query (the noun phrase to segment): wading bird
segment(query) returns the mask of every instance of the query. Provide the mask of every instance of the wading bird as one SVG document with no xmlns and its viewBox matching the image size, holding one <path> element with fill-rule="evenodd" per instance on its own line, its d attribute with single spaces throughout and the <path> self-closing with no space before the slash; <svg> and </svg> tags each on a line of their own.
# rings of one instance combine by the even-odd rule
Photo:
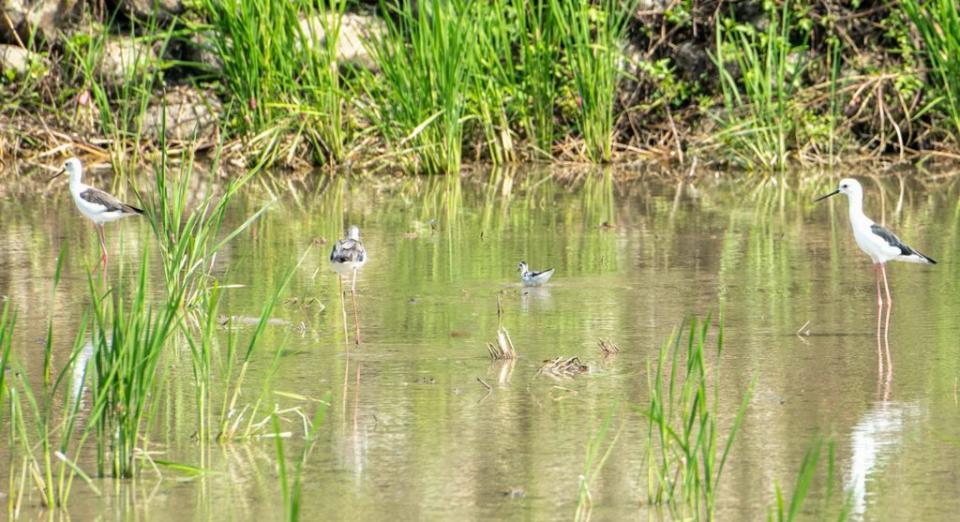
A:
<svg viewBox="0 0 960 522">
<path fill-rule="evenodd" d="M 342 297 L 342 275 L 352 271 L 351 295 L 354 309 L 356 333 L 356 343 L 360 344 L 360 335 L 355 291 L 357 272 L 367 262 L 367 254 L 360 237 L 360 232 L 357 226 L 351 225 L 348 230 L 347 237 L 339 240 L 335 243 L 330 255 L 330 262 L 333 269 L 337 272 L 340 283 L 341 299 Z"/>
<path fill-rule="evenodd" d="M 530 271 L 528 266 L 525 261 L 521 261 L 518 265 L 518 269 L 523 286 L 539 286 L 546 283 L 552 276 L 555 270 L 551 268 L 543 271 L 537 272 Z"/>
<path fill-rule="evenodd" d="M 836 190 L 814 200 L 819 201 L 841 193 L 847 196 L 851 228 L 856 242 L 861 250 L 867 254 L 873 261 L 877 287 L 878 311 L 878 344 L 880 336 L 880 317 L 884 304 L 881 288 L 881 279 L 886 298 L 887 310 L 884 339 L 886 339 L 889 328 L 890 309 L 892 304 L 885 268 L 885 263 L 892 260 L 925 264 L 936 264 L 936 261 L 903 243 L 893 232 L 869 219 L 863 212 L 863 190 L 861 184 L 853 179 L 847 178 L 841 180 Z M 887 341 L 887 358 L 889 363 L 889 345 Z M 882 358 L 880 364 L 882 372 Z"/>
<path fill-rule="evenodd" d="M 69 158 L 64 164 L 62 169 L 52 179 L 64 173 L 69 174 L 69 187 L 75 203 L 81 213 L 94 222 L 98 232 L 102 254 L 101 258 L 102 268 L 106 268 L 108 259 L 103 224 L 109 222 L 115 221 L 125 217 L 142 214 L 143 210 L 120 201 L 109 193 L 82 183 L 83 169 L 80 160 L 76 158 Z"/>
</svg>

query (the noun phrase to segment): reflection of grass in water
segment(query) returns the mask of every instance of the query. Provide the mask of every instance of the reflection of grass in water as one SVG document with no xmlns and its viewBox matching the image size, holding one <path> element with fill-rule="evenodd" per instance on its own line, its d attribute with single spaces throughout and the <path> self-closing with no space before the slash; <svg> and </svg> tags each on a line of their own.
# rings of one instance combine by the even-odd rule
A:
<svg viewBox="0 0 960 522">
<path fill-rule="evenodd" d="M 717 424 L 719 413 L 718 385 L 708 383 L 708 371 L 705 356 L 710 320 L 709 316 L 698 326 L 696 318 L 690 318 L 686 344 L 681 331 L 675 330 L 669 339 L 661 345 L 656 366 L 648 362 L 649 405 L 642 411 L 648 421 L 647 444 L 647 499 L 650 504 L 667 506 L 674 516 L 712 519 L 716 500 L 715 496 L 730 449 L 741 423 L 752 392 L 752 385 L 743 398 L 735 419 L 725 437 L 722 448 L 718 444 L 721 436 Z M 722 352 L 723 330 L 721 318 L 717 336 L 716 356 Z"/>
<path fill-rule="evenodd" d="M 0 376 L 0 395 L 9 394 L 9 427 L 8 446 L 10 454 L 9 485 L 10 511 L 19 513 L 24 492 L 32 481 L 41 494 L 41 502 L 46 507 L 62 507 L 67 504 L 75 477 L 80 476 L 97 495 L 99 491 L 88 476 L 76 464 L 85 440 L 91 431 L 89 419 L 81 419 L 81 397 L 77 394 L 82 388 L 85 377 L 85 361 L 79 362 L 86 335 L 86 320 L 81 324 L 66 363 L 53 379 L 53 316 L 48 319 L 45 342 L 41 384 L 31 383 L 25 369 L 14 363 L 14 382 L 5 382 Z M 15 322 L 15 314 L 5 305 L 0 321 L 0 372 L 4 373 L 11 362 L 11 343 Z M 53 295 L 60 281 L 65 254 L 62 250 L 58 258 L 53 283 Z M 21 463 L 19 480 L 16 473 L 18 458 Z"/>
<path fill-rule="evenodd" d="M 303 468 L 306 464 L 316 441 L 317 434 L 325 419 L 327 410 L 330 403 L 330 393 L 328 392 L 319 402 L 313 419 L 307 427 L 304 436 L 306 444 L 301 451 L 293 472 L 292 484 L 288 475 L 286 459 L 286 452 L 283 441 L 285 435 L 281 430 L 280 419 L 276 413 L 271 414 L 271 425 L 277 461 L 282 501 L 284 506 L 286 520 L 293 522 L 300 519 L 300 510 L 302 503 L 302 478 Z"/>
<path fill-rule="evenodd" d="M 583 472 L 580 477 L 577 508 L 575 514 L 575 521 L 589 521 L 591 515 L 593 503 L 590 487 L 605 464 L 617 442 L 623 428 L 622 423 L 604 451 L 604 444 L 609 435 L 611 425 L 616 407 L 614 405 L 610 410 L 594 436 L 590 440 L 587 445 Z"/>
</svg>

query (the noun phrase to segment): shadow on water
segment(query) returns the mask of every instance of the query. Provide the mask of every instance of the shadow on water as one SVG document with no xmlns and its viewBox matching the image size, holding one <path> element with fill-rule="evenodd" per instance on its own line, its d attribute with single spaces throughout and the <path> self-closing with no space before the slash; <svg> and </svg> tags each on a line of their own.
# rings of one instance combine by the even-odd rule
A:
<svg viewBox="0 0 960 522">
<path fill-rule="evenodd" d="M 303 444 L 296 407 L 332 391 L 328 421 L 320 428 L 303 471 L 302 517 L 313 519 L 568 518 L 577 512 L 584 470 L 589 470 L 590 515 L 596 519 L 633 518 L 646 497 L 646 425 L 639 413 L 620 413 L 607 441 L 595 438 L 614 404 L 642 405 L 648 400 L 647 363 L 685 315 L 724 310 L 724 349 L 716 379 L 718 425 L 727 428 L 754 376 L 757 384 L 715 495 L 718 520 L 753 520 L 767 515 L 776 482 L 789 487 L 812 436 L 824 432 L 838 440 L 836 490 L 851 494 L 853 515 L 867 519 L 950 519 L 960 508 L 952 484 L 935 478 L 960 467 L 960 450 L 942 441 L 960 439 L 960 411 L 953 400 L 960 363 L 955 354 L 960 291 L 957 183 L 925 187 L 908 176 L 866 182 L 868 212 L 942 263 L 932 268 L 890 264 L 888 270 L 895 301 L 889 336 L 897 378 L 877 383 L 874 284 L 868 261 L 853 243 L 843 205 L 811 203 L 832 181 L 736 180 L 708 175 L 662 179 L 600 168 L 587 173 L 524 166 L 457 177 L 406 178 L 318 177 L 289 194 L 281 178 L 250 185 L 228 210 L 226 226 L 240 224 L 275 196 L 279 198 L 256 224 L 217 254 L 214 271 L 222 292 L 221 315 L 255 318 L 301 252 L 308 251 L 262 333 L 262 358 L 251 360 L 239 404 L 262 398 L 286 420 L 288 455 L 296 455 Z M 105 511 L 163 519 L 175 505 L 178 516 L 279 519 L 284 511 L 276 478 L 276 459 L 269 438 L 199 444 L 190 350 L 185 344 L 163 355 L 164 373 L 149 434 L 154 459 L 199 467 L 150 469 L 115 488 L 100 478 L 102 497 L 77 484 L 68 509 L 74 518 L 90 518 Z M 99 248 L 89 226 L 77 219 L 71 201 L 59 194 L 46 201 L 28 197 L 0 200 L 0 295 L 18 307 L 16 344 L 25 375 L 40 376 L 43 364 L 26 356 L 50 315 L 61 340 L 80 330 L 88 288 L 82 270 Z M 326 262 L 333 243 L 351 223 L 360 226 L 370 259 L 356 281 L 364 344 L 344 330 L 337 278 Z M 152 233 L 145 223 L 129 222 L 112 231 L 111 241 L 119 260 L 111 274 L 128 279 Z M 590 370 L 562 381 L 535 377 L 544 360 L 576 356 Z M 489 362 L 485 346 L 502 324 L 520 353 L 516 360 Z M 515 268 L 519 260 L 557 269 L 548 286 L 522 288 Z M 254 334 L 255 325 L 215 326 L 219 354 Z M 50 291 L 54 258 L 63 244 L 71 245 L 56 298 Z M 0 447 L 0 475 L 20 472 L 20 462 Z M 601 467 L 585 466 L 587 444 L 601 456 L 615 439 L 616 443 Z M 605 359 L 596 347 L 601 338 L 620 346 L 617 356 Z M 62 365 L 73 346 L 57 342 L 53 359 Z M 162 274 L 149 274 L 151 286 L 162 287 Z M 822 499 L 811 492 L 810 511 Z"/>
</svg>

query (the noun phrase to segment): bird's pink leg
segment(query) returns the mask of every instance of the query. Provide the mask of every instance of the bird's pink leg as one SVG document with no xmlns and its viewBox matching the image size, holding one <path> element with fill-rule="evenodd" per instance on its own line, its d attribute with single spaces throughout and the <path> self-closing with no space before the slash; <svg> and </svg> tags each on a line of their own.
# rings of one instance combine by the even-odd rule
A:
<svg viewBox="0 0 960 522">
<path fill-rule="evenodd" d="M 353 305 L 355 320 L 355 342 L 357 345 L 361 344 L 359 319 L 356 296 L 355 287 L 357 271 L 358 270 L 354 269 L 353 274 L 353 278 L 351 290 L 352 303 Z"/>
<path fill-rule="evenodd" d="M 107 250 L 105 242 L 105 236 L 104 229 L 102 223 L 97 225 L 102 255 L 101 259 L 102 267 L 106 272 L 107 262 Z"/>
<path fill-rule="evenodd" d="M 881 290 L 881 283 L 880 264 L 874 263 L 874 269 L 876 282 L 878 311 L 877 316 L 877 339 L 878 361 L 878 376 L 883 374 L 883 370 L 884 366 L 883 361 L 882 336 L 882 318 L 883 300 Z"/>
<path fill-rule="evenodd" d="M 885 320 L 884 339 L 887 362 L 887 371 L 892 374 L 892 359 L 890 354 L 889 341 L 889 326 L 892 307 L 892 298 L 889 289 L 885 268 L 885 264 L 881 264 L 880 267 L 886 296 L 887 304 L 886 316 Z"/>
</svg>

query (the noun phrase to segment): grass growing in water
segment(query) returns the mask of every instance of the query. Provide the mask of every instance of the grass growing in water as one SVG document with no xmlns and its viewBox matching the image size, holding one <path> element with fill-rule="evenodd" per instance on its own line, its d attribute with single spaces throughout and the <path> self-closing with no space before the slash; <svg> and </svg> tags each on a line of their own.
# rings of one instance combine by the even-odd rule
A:
<svg viewBox="0 0 960 522">
<path fill-rule="evenodd" d="M 249 171 L 230 180 L 220 192 L 210 189 L 197 198 L 194 176 L 194 156 L 188 156 L 177 171 L 168 168 L 167 156 L 163 153 L 159 166 L 154 175 L 154 188 L 145 199 L 145 212 L 161 251 L 165 278 L 167 282 L 169 299 L 179 299 L 187 307 L 202 305 L 212 284 L 210 273 L 215 256 L 221 248 L 251 225 L 267 209 L 266 205 L 248 218 L 244 222 L 221 237 L 222 228 L 230 201 L 253 175 L 256 171 Z M 209 170 L 216 173 L 220 163 L 215 161 Z"/>
<path fill-rule="evenodd" d="M 718 427 L 719 403 L 717 383 L 710 385 L 706 358 L 711 319 L 708 315 L 699 325 L 695 317 L 690 319 L 685 343 L 681 330 L 675 330 L 669 339 L 661 346 L 656 364 L 648 363 L 649 405 L 642 411 L 648 422 L 647 499 L 650 504 L 667 506 L 674 516 L 713 520 L 715 496 L 729 452 L 740 426 L 752 393 L 752 385 L 743 398 L 735 418 L 720 446 L 722 435 Z M 721 319 L 717 335 L 716 357 L 722 352 L 723 331 Z"/>
<path fill-rule="evenodd" d="M 315 414 L 304 434 L 305 444 L 296 463 L 291 484 L 286 462 L 286 454 L 279 419 L 276 414 L 271 415 L 271 419 L 281 492 L 285 513 L 286 520 L 294 522 L 300 519 L 300 511 L 302 499 L 302 472 L 315 445 L 317 433 L 325 419 L 331 396 L 329 391 L 321 400 L 317 407 Z"/>
<path fill-rule="evenodd" d="M 167 341 L 177 328 L 183 293 L 168 296 L 166 302 L 154 308 L 148 301 L 147 275 L 149 271 L 148 255 L 145 249 L 130 303 L 125 303 L 126 288 L 122 284 L 102 296 L 91 277 L 90 282 L 94 316 L 92 339 L 94 347 L 91 394 L 97 425 L 97 465 L 99 474 L 103 476 L 108 458 L 113 477 L 133 477 L 136 473 L 136 451 L 153 412 L 157 394 L 158 363 Z"/>
<path fill-rule="evenodd" d="M 589 521 L 592 510 L 593 499 L 590 490 L 590 485 L 594 481 L 609 457 L 619 438 L 623 425 L 617 431 L 604 451 L 604 443 L 609 435 L 610 427 L 617 407 L 613 407 L 609 412 L 601 424 L 596 434 L 592 437 L 587 446 L 583 472 L 580 477 L 577 508 L 574 519 L 578 522 Z"/>
<path fill-rule="evenodd" d="M 81 410 L 82 392 L 86 375 L 86 361 L 82 356 L 86 331 L 86 320 L 82 320 L 66 363 L 56 374 L 53 365 L 53 316 L 49 318 L 44 346 L 42 371 L 39 385 L 29 382 L 25 368 L 11 361 L 11 343 L 15 322 L 15 316 L 5 304 L 0 320 L 0 369 L 5 375 L 8 365 L 13 367 L 13 382 L 5 382 L 0 376 L 0 397 L 6 392 L 9 398 L 9 426 L 8 445 L 10 458 L 8 486 L 9 503 L 8 511 L 13 519 L 19 512 L 24 493 L 31 481 L 40 493 L 40 502 L 50 508 L 67 506 L 74 478 L 79 475 L 96 494 L 100 493 L 89 477 L 75 464 L 91 431 L 88 418 L 86 423 L 81 422 Z M 53 280 L 53 295 L 60 281 L 65 256 L 61 250 Z M 16 476 L 18 458 L 21 472 L 19 481 Z"/>
</svg>

